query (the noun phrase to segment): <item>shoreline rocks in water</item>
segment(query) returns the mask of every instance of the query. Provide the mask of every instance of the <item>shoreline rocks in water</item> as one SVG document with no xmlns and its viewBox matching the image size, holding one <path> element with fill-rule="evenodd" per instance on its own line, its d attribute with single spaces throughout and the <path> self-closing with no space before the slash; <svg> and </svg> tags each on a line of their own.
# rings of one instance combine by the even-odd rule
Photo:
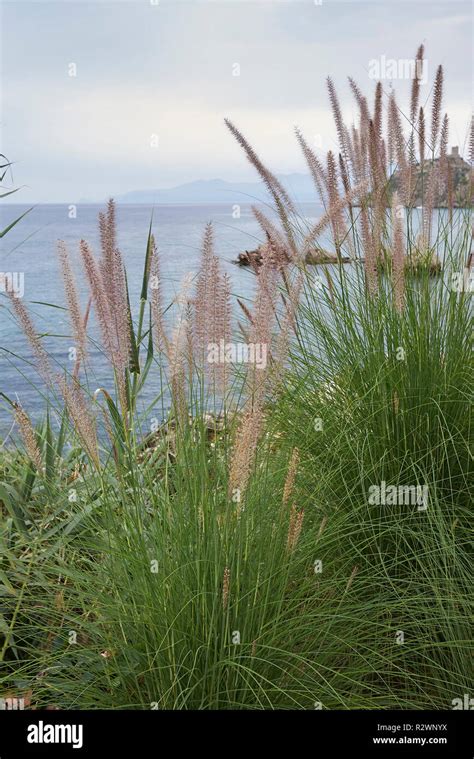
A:
<svg viewBox="0 0 474 759">
<path fill-rule="evenodd" d="M 307 252 L 305 258 L 305 263 L 309 265 L 331 264 L 346 263 L 350 263 L 354 261 L 350 257 L 344 256 L 338 259 L 337 255 L 316 247 L 315 249 Z"/>
<path fill-rule="evenodd" d="M 436 256 L 423 255 L 418 252 L 411 256 L 406 256 L 405 263 L 405 269 L 414 273 L 427 269 L 433 275 L 440 273 L 442 268 L 440 259 Z M 338 264 L 338 260 L 337 255 L 320 248 L 315 248 L 305 254 L 305 263 L 308 265 L 321 265 Z M 251 267 L 256 272 L 262 263 L 262 253 L 260 247 L 256 249 L 240 253 L 234 263 L 239 266 L 246 267 Z M 354 263 L 354 259 L 344 255 L 339 261 L 344 264 Z M 383 256 L 379 264 L 381 269 L 385 269 L 386 265 Z M 363 263 L 364 259 L 358 259 L 358 263 Z"/>
<path fill-rule="evenodd" d="M 428 262 L 423 260 L 415 259 L 407 257 L 405 264 L 405 269 L 413 273 L 428 269 L 429 273 L 433 275 L 439 274 L 442 270 L 441 261 L 436 257 L 431 258 Z"/>
<path fill-rule="evenodd" d="M 425 253 L 415 249 L 411 254 L 405 256 L 404 265 L 405 271 L 414 274 L 420 273 L 428 271 L 430 275 L 434 276 L 442 272 L 442 267 L 441 261 L 435 253 L 429 251 Z M 391 270 L 391 260 L 389 255 L 385 254 L 379 261 L 379 267 L 381 271 Z"/>
<path fill-rule="evenodd" d="M 338 264 L 338 259 L 336 255 L 320 248 L 315 248 L 306 254 L 305 259 L 305 263 L 309 265 L 332 264 Z M 240 253 L 234 263 L 240 266 L 245 267 L 249 266 L 257 270 L 262 263 L 262 253 L 260 247 L 256 249 Z M 349 263 L 353 260 L 348 257 L 342 257 L 341 263 Z"/>
<path fill-rule="evenodd" d="M 259 248 L 250 251 L 246 250 L 238 254 L 237 259 L 233 262 L 236 264 L 243 267 L 251 266 L 253 268 L 257 268 L 261 265 L 262 261 L 262 255 Z"/>
<path fill-rule="evenodd" d="M 139 448 L 139 460 L 141 463 L 149 460 L 153 457 L 160 459 L 160 454 L 162 458 L 170 457 L 174 459 L 176 452 L 176 419 L 173 418 L 163 421 L 156 430 L 147 434 L 141 442 Z M 189 414 L 188 421 L 190 427 L 195 427 L 195 434 L 203 433 L 210 444 L 214 442 L 225 433 L 226 419 L 222 414 L 204 413 L 199 417 L 194 417 Z M 236 411 L 229 416 L 236 417 L 239 413 Z"/>
</svg>

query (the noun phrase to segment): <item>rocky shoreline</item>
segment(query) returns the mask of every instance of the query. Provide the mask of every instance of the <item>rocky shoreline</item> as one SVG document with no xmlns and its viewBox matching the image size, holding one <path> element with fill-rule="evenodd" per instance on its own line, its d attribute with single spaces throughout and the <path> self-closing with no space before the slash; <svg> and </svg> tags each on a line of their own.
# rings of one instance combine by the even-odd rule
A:
<svg viewBox="0 0 474 759">
<path fill-rule="evenodd" d="M 334 254 L 319 248 L 315 248 L 307 253 L 305 257 L 305 263 L 309 265 L 334 264 L 338 264 L 338 257 Z M 259 247 L 251 251 L 246 250 L 238 255 L 237 259 L 232 262 L 241 267 L 250 267 L 254 269 L 258 269 L 262 263 L 262 249 Z M 342 257 L 340 260 L 341 263 L 350 263 L 354 261 L 349 257 Z"/>
<path fill-rule="evenodd" d="M 319 248 L 316 248 L 306 253 L 305 260 L 305 265 L 335 265 L 339 263 L 346 264 L 358 262 L 363 263 L 365 259 L 354 259 L 350 257 L 344 256 L 339 259 L 335 254 Z M 434 256 L 430 258 L 418 254 L 413 256 L 407 256 L 405 262 L 405 270 L 415 272 L 428 268 L 431 274 L 436 274 L 442 271 L 441 262 L 438 257 Z M 239 254 L 237 258 L 233 263 L 242 267 L 249 267 L 257 272 L 263 261 L 261 247 L 253 250 L 247 250 Z M 380 261 L 380 269 L 387 269 L 387 262 L 383 256 Z"/>
</svg>

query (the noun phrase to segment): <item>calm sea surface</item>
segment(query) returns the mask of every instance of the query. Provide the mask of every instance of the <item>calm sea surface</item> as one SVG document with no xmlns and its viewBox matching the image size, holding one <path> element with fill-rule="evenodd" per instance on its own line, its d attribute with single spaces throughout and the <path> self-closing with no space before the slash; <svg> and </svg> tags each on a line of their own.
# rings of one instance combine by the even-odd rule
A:
<svg viewBox="0 0 474 759">
<path fill-rule="evenodd" d="M 240 251 L 256 248 L 262 240 L 262 234 L 252 215 L 250 206 L 241 205 L 240 218 L 233 218 L 232 207 L 226 204 L 213 205 L 147 206 L 122 205 L 117 207 L 118 242 L 126 264 L 132 304 L 135 314 L 139 299 L 148 231 L 153 211 L 152 228 L 160 250 L 165 304 L 171 302 L 186 274 L 197 271 L 202 237 L 206 223 L 212 221 L 215 228 L 216 252 L 232 279 L 234 293 L 246 299 L 253 296 L 254 278 L 250 271 L 231 264 Z M 38 205 L 0 241 L 0 272 L 18 272 L 24 274 L 24 301 L 30 309 L 38 331 L 45 335 L 43 342 L 57 368 L 65 365 L 69 370 L 68 352 L 71 342 L 68 317 L 64 311 L 34 302 L 65 305 L 56 252 L 57 239 L 66 240 L 75 268 L 84 307 L 87 292 L 82 274 L 78 250 L 79 241 L 84 237 L 99 254 L 97 215 L 104 207 L 97 205 L 77 205 L 77 218 L 70 218 L 68 205 Z M 17 396 L 33 418 L 39 419 L 44 411 L 44 386 L 29 362 L 32 357 L 30 348 L 18 326 L 11 317 L 7 298 L 0 292 L 0 390 L 13 399 Z M 92 348 L 90 383 L 110 387 L 110 376 L 100 351 Z M 3 205 L 0 211 L 0 230 L 26 210 L 27 206 Z M 5 402 L 0 399 L 0 437 L 9 429 L 10 418 Z M 307 204 L 301 210 L 305 217 L 312 220 L 323 212 L 320 206 Z M 144 399 L 148 404 L 158 390 L 160 382 L 148 382 Z M 98 337 L 97 327 L 92 319 L 90 326 L 91 337 Z"/>
</svg>

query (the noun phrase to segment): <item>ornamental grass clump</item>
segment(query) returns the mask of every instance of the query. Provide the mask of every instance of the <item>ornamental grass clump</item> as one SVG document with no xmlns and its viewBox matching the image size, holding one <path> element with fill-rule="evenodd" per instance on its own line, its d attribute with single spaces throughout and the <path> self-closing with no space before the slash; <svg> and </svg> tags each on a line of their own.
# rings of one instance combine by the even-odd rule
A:
<svg viewBox="0 0 474 759">
<path fill-rule="evenodd" d="M 447 176 L 448 118 L 442 115 L 443 71 L 437 70 L 431 110 L 422 98 L 419 71 L 425 53 L 420 45 L 407 115 L 379 82 L 369 99 L 353 79 L 348 82 L 357 104 L 357 124 L 346 125 L 333 81 L 327 83 L 340 148 L 322 158 L 295 132 L 325 211 L 316 222 L 300 218 L 288 193 L 233 123 L 226 124 L 269 189 L 275 213 L 252 209 L 263 237 L 253 303 L 240 300 L 237 320 L 229 280 L 217 255 L 212 224 L 205 227 L 197 275 L 186 277 L 173 303 L 165 303 L 158 244 L 149 229 L 137 316 L 133 318 L 125 269 L 119 250 L 113 201 L 100 217 L 101 257 L 84 240 L 78 245 L 87 280 L 86 307 L 82 311 L 67 249 L 60 242 L 59 255 L 77 357 L 71 373 L 55 369 L 26 306 L 12 296 L 12 306 L 47 388 L 46 421 L 34 429 L 21 405 L 9 399 L 24 446 L 10 451 L 0 485 L 2 525 L 0 661 L 5 665 L 1 690 L 27 694 L 32 707 L 131 709 L 447 709 L 470 688 L 472 669 L 470 650 L 472 536 L 470 486 L 472 477 L 470 395 L 472 377 L 470 288 L 466 277 L 472 234 L 468 210 L 451 204 L 446 213 L 434 210 L 440 184 Z M 97 388 L 89 384 L 89 312 L 96 314 L 103 354 L 112 369 L 110 383 Z M 215 348 L 244 340 L 247 347 L 259 345 L 266 360 L 242 366 L 210 360 Z M 307 266 L 306 259 L 328 231 L 336 260 L 332 265 Z M 160 391 L 143 410 L 140 392 L 152 376 L 160 376 Z M 424 192 L 421 215 L 415 206 L 420 174 Z M 433 255 L 443 263 L 433 277 Z"/>
</svg>

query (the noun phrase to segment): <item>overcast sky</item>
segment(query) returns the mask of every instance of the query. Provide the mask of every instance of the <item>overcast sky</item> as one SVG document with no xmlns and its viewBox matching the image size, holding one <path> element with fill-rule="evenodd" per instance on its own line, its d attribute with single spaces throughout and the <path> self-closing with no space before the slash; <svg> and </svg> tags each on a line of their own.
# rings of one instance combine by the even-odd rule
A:
<svg viewBox="0 0 474 759">
<path fill-rule="evenodd" d="M 345 114 L 351 118 L 353 108 L 345 76 L 352 75 L 366 93 L 373 93 L 374 80 L 369 77 L 370 60 L 413 58 L 419 42 L 425 42 L 429 82 L 422 88 L 422 98 L 428 96 L 438 62 L 445 67 L 446 94 L 445 107 L 451 118 L 450 144 L 464 145 L 469 122 L 472 94 L 472 11 L 470 2 L 394 0 L 323 0 L 320 6 L 312 0 L 182 0 L 91 2 L 2 0 L 1 150 L 16 162 L 14 182 L 29 186 L 21 191 L 21 202 L 74 202 L 82 198 L 97 200 L 131 190 L 172 186 L 197 179 L 249 180 L 256 176 L 223 124 L 224 116 L 234 120 L 273 170 L 282 173 L 305 170 L 292 132 L 295 122 L 324 152 L 336 145 L 324 80 L 330 75 L 337 85 Z M 406 103 L 409 83 L 397 80 L 393 84 Z"/>
</svg>

